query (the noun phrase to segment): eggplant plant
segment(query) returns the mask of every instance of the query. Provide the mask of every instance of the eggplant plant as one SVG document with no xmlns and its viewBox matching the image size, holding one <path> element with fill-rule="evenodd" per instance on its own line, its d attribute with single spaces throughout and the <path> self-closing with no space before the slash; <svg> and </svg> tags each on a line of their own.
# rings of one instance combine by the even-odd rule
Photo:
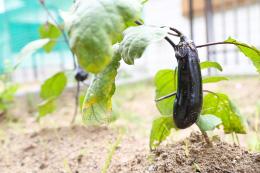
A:
<svg viewBox="0 0 260 173">
<path fill-rule="evenodd" d="M 112 112 L 112 97 L 116 88 L 115 81 L 120 62 L 124 62 L 129 65 L 133 65 L 136 59 L 141 58 L 147 46 L 155 42 L 162 40 L 166 40 L 174 49 L 178 65 L 175 69 L 164 69 L 159 71 L 155 77 L 156 95 L 157 107 L 162 116 L 154 120 L 151 132 L 150 141 L 150 148 L 152 149 L 159 145 L 170 133 L 171 129 L 181 129 L 186 128 L 196 123 L 209 144 L 206 132 L 213 129 L 223 127 L 225 133 L 246 133 L 246 123 L 245 119 L 239 112 L 237 108 L 225 93 L 217 93 L 206 90 L 207 94 L 203 95 L 202 84 L 227 80 L 225 76 L 215 76 L 201 77 L 201 70 L 208 68 L 215 68 L 222 71 L 221 65 L 216 62 L 199 62 L 199 56 L 196 49 L 220 44 L 233 44 L 248 58 L 252 61 L 258 72 L 260 72 L 260 51 L 255 47 L 239 42 L 233 38 L 229 38 L 223 42 L 209 43 L 197 46 L 182 33 L 174 27 L 160 26 L 149 26 L 142 23 L 141 15 L 142 7 L 146 4 L 136 0 L 91 0 L 89 1 L 79 0 L 72 6 L 71 10 L 63 14 L 71 48 L 75 54 L 79 63 L 83 69 L 95 76 L 91 83 L 86 94 L 82 110 L 84 123 L 97 123 L 97 124 L 109 122 Z M 181 40 L 178 44 L 174 44 L 172 37 L 177 37 Z"/>
<path fill-rule="evenodd" d="M 197 49 L 207 46 L 212 46 L 222 44 L 228 44 L 236 46 L 247 58 L 251 60 L 258 72 L 260 72 L 260 51 L 253 46 L 238 41 L 230 37 L 223 42 L 207 43 L 203 45 L 197 45 L 179 30 L 171 26 L 152 26 L 144 24 L 141 16 L 143 7 L 147 1 L 131 0 L 77 0 L 68 12 L 62 12 L 61 15 L 64 20 L 64 26 L 55 25 L 62 34 L 72 53 L 76 70 L 77 63 L 84 71 L 93 75 L 93 79 L 86 93 L 82 108 L 83 122 L 87 124 L 101 124 L 110 122 L 112 118 L 112 97 L 116 89 L 115 80 L 121 62 L 132 66 L 136 60 L 141 58 L 146 48 L 151 44 L 165 39 L 174 48 L 173 58 L 176 57 L 178 65 L 175 69 L 163 69 L 157 72 L 155 76 L 156 96 L 156 105 L 161 115 L 153 121 L 150 138 L 150 148 L 153 149 L 166 139 L 172 129 L 183 129 L 195 124 L 199 127 L 207 142 L 210 143 L 206 132 L 218 128 L 223 128 L 225 133 L 246 133 L 247 126 L 245 118 L 240 114 L 238 109 L 225 93 L 217 93 L 203 89 L 203 84 L 228 80 L 223 76 L 201 76 L 201 70 L 212 68 L 222 71 L 222 67 L 219 63 L 210 61 L 200 62 Z M 58 97 L 66 85 L 64 71 L 54 76 L 42 86 L 42 92 L 46 89 L 46 94 L 41 94 L 43 99 L 43 111 L 50 110 L 52 104 Z M 44 46 L 51 46 L 52 41 L 57 39 L 49 34 L 42 34 L 42 39 L 45 39 Z M 172 37 L 176 37 L 180 40 L 178 44 L 174 43 Z M 44 1 L 40 1 L 45 10 Z M 55 86 L 63 84 L 60 88 Z M 51 87 L 53 91 L 48 94 Z M 65 38 L 67 33 L 68 39 Z"/>
</svg>

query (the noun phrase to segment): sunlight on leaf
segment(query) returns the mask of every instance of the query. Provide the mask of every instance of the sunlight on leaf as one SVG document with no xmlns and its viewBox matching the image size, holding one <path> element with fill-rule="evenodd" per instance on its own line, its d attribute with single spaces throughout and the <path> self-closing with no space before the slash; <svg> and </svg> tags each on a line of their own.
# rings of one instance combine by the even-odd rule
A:
<svg viewBox="0 0 260 173">
<path fill-rule="evenodd" d="M 168 69 L 164 69 L 157 72 L 154 79 L 156 90 L 156 99 L 174 92 L 176 92 L 177 89 L 177 78 L 178 77 L 174 76 L 178 74 L 175 74 L 175 70 Z M 158 102 L 157 101 L 156 105 L 158 109 L 162 115 L 172 115 L 173 113 L 173 105 L 175 97 L 174 96 Z M 175 80 L 176 82 L 174 82 Z"/>
<path fill-rule="evenodd" d="M 117 71 L 120 65 L 119 61 L 121 60 L 120 53 L 119 55 L 118 49 L 118 45 L 114 45 L 115 52 L 114 50 L 114 55 L 111 62 L 105 69 L 105 70 L 98 74 L 94 76 L 94 78 L 91 83 L 87 91 L 84 101 L 82 109 L 83 115 L 83 122 L 87 124 L 101 124 L 110 122 L 111 119 L 113 119 L 112 110 L 112 102 L 111 97 L 113 96 L 115 89 L 115 78 L 117 74 Z"/>
<path fill-rule="evenodd" d="M 158 118 L 156 118 L 153 122 L 152 127 L 150 135 L 150 149 L 154 149 L 158 146 L 159 146 L 162 141 L 166 140 L 166 138 L 170 135 L 171 129 L 175 128 L 176 129 L 174 125 L 173 118 L 172 116 L 162 116 Z"/>
<path fill-rule="evenodd" d="M 223 69 L 221 65 L 219 63 L 211 61 L 203 61 L 205 62 L 201 62 L 200 65 L 201 70 L 209 68 L 214 68 L 220 70 L 218 71 L 223 71 Z"/>
<path fill-rule="evenodd" d="M 136 20 L 140 17 L 142 6 L 139 0 L 133 0 L 129 1 L 123 0 L 78 0 L 73 6 L 69 14 L 65 15 L 63 12 L 63 16 L 71 16 L 64 19 L 67 30 L 68 28 L 68 33 L 71 47 L 73 51 L 76 55 L 79 63 L 81 67 L 85 70 L 96 74 L 104 70 L 106 66 L 110 63 L 113 55 L 112 45 L 116 43 L 121 41 L 122 37 L 122 32 L 131 22 Z"/>
<path fill-rule="evenodd" d="M 125 30 L 124 33 L 124 38 L 120 45 L 121 55 L 123 59 L 126 63 L 130 65 L 134 64 L 134 60 L 140 58 L 143 54 L 147 46 L 152 43 L 162 40 L 167 34 L 167 30 L 163 28 L 156 27 L 150 26 L 138 26 L 134 27 L 131 27 Z"/>
<path fill-rule="evenodd" d="M 61 32 L 57 26 L 49 22 L 46 23 L 40 26 L 39 31 L 40 37 L 43 38 L 49 38 L 50 40 L 43 48 L 47 53 L 51 52 L 55 45 L 56 45 L 58 37 L 59 38 L 61 34 Z"/>
<path fill-rule="evenodd" d="M 56 97 L 60 96 L 66 86 L 67 82 L 67 78 L 64 72 L 59 72 L 54 75 L 46 80 L 41 86 L 41 88 L 40 95 L 42 99 L 47 99 L 52 97 Z"/>
<path fill-rule="evenodd" d="M 222 123 L 223 124 L 225 133 L 230 133 L 234 132 L 239 133 L 246 133 L 247 125 L 245 118 L 242 116 L 236 107 L 231 101 L 228 97 L 227 95 L 220 93 L 212 94 L 214 93 L 210 93 L 204 96 L 202 112 L 201 114 L 203 115 L 207 114 L 211 114 L 216 116 L 221 119 Z"/>
<path fill-rule="evenodd" d="M 14 69 L 15 69 L 21 64 L 24 59 L 29 57 L 39 49 L 46 45 L 51 40 L 49 39 L 38 39 L 40 40 L 36 40 L 29 43 L 24 47 L 22 49 L 19 54 L 15 57 L 15 62 Z"/>
<path fill-rule="evenodd" d="M 251 46 L 247 44 L 240 42 L 239 42 L 236 40 L 230 37 L 224 42 L 232 43 L 235 44 L 242 53 L 252 61 L 254 65 L 258 72 L 259 74 L 260 72 L 260 50 L 253 46 Z"/>
<path fill-rule="evenodd" d="M 45 100 L 41 103 L 38 105 L 38 114 L 37 121 L 41 120 L 39 119 L 55 111 L 56 107 L 56 102 L 55 104 L 56 99 L 53 97 L 51 98 L 50 98 L 46 100 Z"/>
<path fill-rule="evenodd" d="M 216 115 L 207 114 L 205 115 L 200 115 L 196 123 L 201 130 L 204 131 L 211 131 L 215 129 L 216 127 L 222 123 L 221 119 L 215 116 Z"/>
<path fill-rule="evenodd" d="M 226 80 L 228 80 L 228 78 L 223 76 L 206 76 L 208 77 L 203 77 L 202 81 L 204 84 L 207 83 L 214 83 Z"/>
<path fill-rule="evenodd" d="M 64 72 L 58 72 L 46 80 L 45 81 L 41 86 L 40 96 L 43 100 L 38 106 L 38 115 L 37 119 L 39 122 L 40 118 L 41 118 L 55 111 L 56 107 L 56 102 L 57 98 L 61 95 L 67 84 L 67 77 Z"/>
</svg>

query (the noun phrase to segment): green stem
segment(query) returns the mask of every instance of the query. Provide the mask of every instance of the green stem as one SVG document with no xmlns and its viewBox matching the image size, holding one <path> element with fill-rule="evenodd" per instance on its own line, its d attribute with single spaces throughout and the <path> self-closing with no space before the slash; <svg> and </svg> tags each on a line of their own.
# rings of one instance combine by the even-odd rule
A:
<svg viewBox="0 0 260 173">
<path fill-rule="evenodd" d="M 108 171 L 108 169 L 111 163 L 112 159 L 113 156 L 115 152 L 117 147 L 118 147 L 122 140 L 123 134 L 123 130 L 120 130 L 118 137 L 115 142 L 110 148 L 110 150 L 108 154 L 104 165 L 102 169 L 101 173 L 107 173 Z"/>
</svg>

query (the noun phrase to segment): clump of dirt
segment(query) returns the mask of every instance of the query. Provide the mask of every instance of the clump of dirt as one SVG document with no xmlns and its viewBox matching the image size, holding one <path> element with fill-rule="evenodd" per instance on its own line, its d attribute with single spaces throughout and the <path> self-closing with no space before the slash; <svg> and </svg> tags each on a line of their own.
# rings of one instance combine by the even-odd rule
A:
<svg viewBox="0 0 260 173">
<path fill-rule="evenodd" d="M 226 143 L 219 140 L 215 140 L 212 147 L 208 146 L 204 141 L 203 137 L 198 133 L 192 133 L 190 137 L 183 141 L 181 141 L 175 144 L 169 144 L 165 146 L 161 146 L 155 150 L 148 154 L 140 154 L 136 155 L 134 159 L 122 164 L 114 165 L 111 169 L 112 173 L 181 173 L 201 172 L 204 173 L 260 173 L 260 153 L 251 153 L 235 145 L 231 145 Z"/>
</svg>

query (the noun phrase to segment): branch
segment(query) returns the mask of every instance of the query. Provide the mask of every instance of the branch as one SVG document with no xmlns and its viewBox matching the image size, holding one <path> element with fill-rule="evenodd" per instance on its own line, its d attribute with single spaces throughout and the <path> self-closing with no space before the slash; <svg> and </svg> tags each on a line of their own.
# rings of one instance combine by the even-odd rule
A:
<svg viewBox="0 0 260 173">
<path fill-rule="evenodd" d="M 158 102 L 171 97 L 176 95 L 176 92 L 174 92 L 172 93 L 167 95 L 159 98 L 154 101 L 157 102 Z"/>
<path fill-rule="evenodd" d="M 76 123 L 75 122 L 78 111 L 79 101 L 80 87 L 80 83 L 81 82 L 77 81 L 77 86 L 75 98 L 75 108 L 74 113 L 71 123 L 72 124 Z"/>
<path fill-rule="evenodd" d="M 247 45 L 242 44 L 240 43 L 226 42 L 211 42 L 213 43 L 208 43 L 197 46 L 195 47 L 197 48 L 208 47 L 206 46 L 220 45 L 231 44 L 245 47 L 255 51 L 253 48 Z"/>
<path fill-rule="evenodd" d="M 69 41 L 63 28 L 59 25 L 54 16 L 53 16 L 49 10 L 46 6 L 44 2 L 44 1 L 39 0 L 41 5 L 48 15 L 56 25 L 58 29 L 59 29 L 62 34 L 64 38 L 65 43 L 66 43 L 70 50 L 73 58 L 73 61 L 74 69 L 78 68 L 77 67 L 77 65 L 76 58 L 70 46 Z"/>
</svg>

